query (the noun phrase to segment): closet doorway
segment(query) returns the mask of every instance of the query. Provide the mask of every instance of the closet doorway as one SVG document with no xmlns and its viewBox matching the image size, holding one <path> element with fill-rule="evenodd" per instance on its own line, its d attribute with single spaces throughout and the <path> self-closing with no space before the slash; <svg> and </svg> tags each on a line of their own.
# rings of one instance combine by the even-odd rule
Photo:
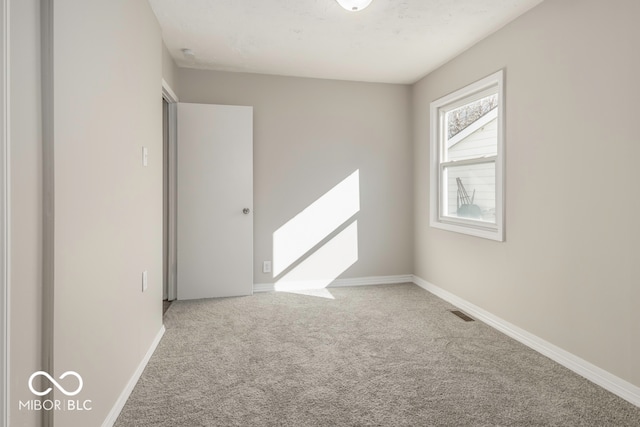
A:
<svg viewBox="0 0 640 427">
<path fill-rule="evenodd" d="M 176 145 L 177 133 L 177 96 L 163 79 L 162 87 L 163 159 L 162 175 L 163 185 L 163 247 L 162 251 L 163 257 L 163 290 L 162 294 L 163 304 L 163 313 L 171 302 L 177 298 L 176 272 L 177 268 L 176 243 L 176 157 L 177 149 Z"/>
</svg>

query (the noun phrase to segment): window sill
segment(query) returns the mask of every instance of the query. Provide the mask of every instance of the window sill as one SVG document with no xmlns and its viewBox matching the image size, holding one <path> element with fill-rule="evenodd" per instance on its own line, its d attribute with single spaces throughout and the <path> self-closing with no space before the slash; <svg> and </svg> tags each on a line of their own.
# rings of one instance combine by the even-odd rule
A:
<svg viewBox="0 0 640 427">
<path fill-rule="evenodd" d="M 475 224 L 459 223 L 452 221 L 435 220 L 433 218 L 430 222 L 430 226 L 439 229 L 473 236 L 483 238 L 500 242 L 504 242 L 504 233 L 502 229 L 496 226 L 484 226 L 480 224 Z"/>
</svg>

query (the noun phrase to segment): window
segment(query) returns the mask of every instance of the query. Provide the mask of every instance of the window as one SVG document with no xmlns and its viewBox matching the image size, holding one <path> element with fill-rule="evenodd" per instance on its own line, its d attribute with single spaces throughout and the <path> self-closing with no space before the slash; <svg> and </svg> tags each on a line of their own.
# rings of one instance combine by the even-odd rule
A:
<svg viewBox="0 0 640 427">
<path fill-rule="evenodd" d="M 431 173 L 430 226 L 442 229 L 500 241 L 504 241 L 504 179 L 503 175 L 504 143 L 504 115 L 503 72 L 502 70 L 431 103 Z"/>
</svg>

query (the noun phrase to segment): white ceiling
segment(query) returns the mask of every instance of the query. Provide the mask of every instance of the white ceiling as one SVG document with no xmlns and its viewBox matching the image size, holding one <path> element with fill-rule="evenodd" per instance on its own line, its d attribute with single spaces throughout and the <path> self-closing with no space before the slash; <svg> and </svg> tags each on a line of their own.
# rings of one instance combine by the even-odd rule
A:
<svg viewBox="0 0 640 427">
<path fill-rule="evenodd" d="M 359 12 L 347 12 L 333 0 L 149 0 L 162 28 L 164 40 L 178 66 L 183 67 L 347 80 L 394 83 L 412 83 L 538 4 L 543 0 L 374 0 L 368 8 Z M 196 58 L 184 58 L 182 48 L 193 49 Z"/>
</svg>

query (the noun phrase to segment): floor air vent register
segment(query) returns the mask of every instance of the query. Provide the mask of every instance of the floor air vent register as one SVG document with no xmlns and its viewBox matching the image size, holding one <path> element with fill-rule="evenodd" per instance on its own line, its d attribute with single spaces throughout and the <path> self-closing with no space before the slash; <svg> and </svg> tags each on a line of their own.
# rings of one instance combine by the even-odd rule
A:
<svg viewBox="0 0 640 427">
<path fill-rule="evenodd" d="M 470 322 L 475 320 L 469 316 L 461 311 L 459 310 L 450 310 L 450 312 L 466 322 Z"/>
</svg>

